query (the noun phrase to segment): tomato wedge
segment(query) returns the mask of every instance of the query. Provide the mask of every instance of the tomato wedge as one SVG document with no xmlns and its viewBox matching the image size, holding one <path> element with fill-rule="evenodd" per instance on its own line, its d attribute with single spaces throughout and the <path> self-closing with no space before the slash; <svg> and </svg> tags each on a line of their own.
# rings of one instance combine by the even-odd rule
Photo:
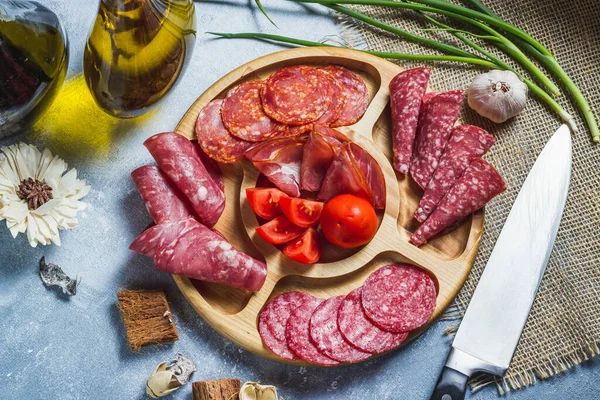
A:
<svg viewBox="0 0 600 400">
<path fill-rule="evenodd" d="M 318 262 L 321 256 L 321 245 L 319 235 L 315 228 L 309 228 L 298 238 L 290 242 L 284 247 L 283 252 L 289 258 L 300 263 L 311 264 Z"/>
<path fill-rule="evenodd" d="M 272 244 L 281 244 L 286 243 L 300 236 L 304 231 L 304 229 L 293 224 L 284 216 L 279 216 L 274 219 L 258 227 L 256 231 L 263 239 Z"/>
<path fill-rule="evenodd" d="M 282 197 L 279 202 L 282 212 L 291 222 L 298 226 L 306 228 L 313 226 L 318 223 L 324 204 L 318 201 L 314 201 L 298 198 Z"/>
<path fill-rule="evenodd" d="M 287 196 L 286 194 L 278 189 L 272 188 L 250 188 L 245 190 L 249 203 L 255 214 L 264 219 L 270 220 L 282 214 L 280 206 L 279 207 L 280 199 Z"/>
</svg>

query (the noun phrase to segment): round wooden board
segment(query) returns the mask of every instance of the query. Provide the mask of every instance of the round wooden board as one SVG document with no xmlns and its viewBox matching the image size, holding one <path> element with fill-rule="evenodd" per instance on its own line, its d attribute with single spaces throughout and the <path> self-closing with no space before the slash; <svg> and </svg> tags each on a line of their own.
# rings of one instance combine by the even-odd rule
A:
<svg viewBox="0 0 600 400">
<path fill-rule="evenodd" d="M 276 248 L 254 233 L 259 222 L 246 201 L 245 188 L 255 186 L 259 173 L 249 162 L 221 166 L 225 183 L 226 209 L 215 227 L 237 248 L 256 258 L 264 260 L 268 267 L 268 276 L 262 289 L 254 294 L 216 284 L 194 281 L 181 276 L 173 275 L 177 285 L 194 308 L 215 330 L 233 342 L 254 353 L 272 359 L 286 362 L 269 351 L 263 344 L 257 330 L 257 317 L 264 304 L 271 298 L 282 292 L 293 290 L 305 291 L 322 298 L 346 294 L 363 283 L 370 273 L 384 265 L 397 262 L 408 262 L 429 271 L 435 279 L 438 290 L 436 309 L 427 325 L 409 336 L 407 343 L 438 317 L 456 295 L 467 277 L 478 249 L 483 227 L 483 211 L 477 212 L 456 230 L 419 248 L 409 243 L 410 233 L 416 229 L 412 216 L 422 194 L 421 190 L 411 178 L 395 173 L 391 165 L 391 128 L 388 85 L 391 79 L 403 69 L 397 65 L 371 55 L 345 49 L 321 47 L 286 50 L 256 59 L 230 72 L 205 91 L 185 114 L 175 131 L 191 140 L 195 139 L 194 128 L 197 116 L 202 107 L 215 98 L 223 98 L 229 89 L 244 81 L 263 79 L 279 68 L 295 64 L 321 65 L 338 64 L 354 70 L 364 78 L 370 92 L 370 104 L 363 118 L 353 126 L 337 128 L 370 153 L 380 165 L 385 176 L 387 196 L 385 212 L 381 213 L 379 229 L 374 239 L 367 245 L 351 253 L 337 252 L 330 247 L 322 257 L 327 261 L 308 266 L 291 261 Z M 302 361 L 293 361 L 299 365 L 310 365 Z"/>
</svg>

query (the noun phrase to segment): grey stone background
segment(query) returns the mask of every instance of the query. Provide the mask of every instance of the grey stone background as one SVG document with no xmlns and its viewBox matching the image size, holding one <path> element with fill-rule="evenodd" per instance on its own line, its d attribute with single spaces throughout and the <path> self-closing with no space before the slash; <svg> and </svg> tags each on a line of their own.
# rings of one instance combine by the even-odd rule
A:
<svg viewBox="0 0 600 400">
<path fill-rule="evenodd" d="M 20 140 L 48 148 L 68 161 L 93 187 L 86 200 L 91 205 L 81 216 L 80 228 L 62 234 L 63 247 L 30 248 L 24 235 L 13 240 L 2 222 L 0 226 L 0 399 L 143 399 L 145 381 L 155 365 L 181 352 L 194 360 L 198 368 L 192 380 L 232 377 L 277 385 L 285 399 L 428 399 L 452 339 L 442 335 L 449 322 L 440 320 L 410 345 L 376 360 L 353 366 L 328 369 L 299 368 L 263 359 L 240 348 L 215 333 L 188 305 L 170 276 L 154 269 L 151 260 L 129 252 L 126 247 L 151 221 L 129 177 L 131 170 L 152 160 L 141 143 L 151 134 L 172 129 L 190 104 L 215 81 L 232 69 L 257 57 L 283 49 L 277 45 L 253 41 L 213 40 L 204 31 L 262 31 L 315 40 L 339 32 L 334 19 L 317 6 L 302 6 L 279 0 L 262 0 L 281 29 L 277 30 L 266 21 L 250 0 L 197 2 L 198 36 L 190 67 L 177 88 L 153 113 L 137 121 L 121 121 L 110 118 L 94 106 L 81 78 L 83 51 L 86 37 L 97 10 L 98 0 L 39 0 L 59 14 L 69 34 L 71 55 L 68 81 L 52 109 L 34 128 L 17 136 L 0 141 L 0 145 L 12 144 Z M 181 339 L 172 345 L 150 347 L 133 354 L 126 345 L 124 328 L 116 304 L 116 292 L 121 288 L 164 288 L 168 296 Z M 555 378 L 506 396 L 515 400 L 597 399 L 600 391 L 600 361 L 596 358 Z M 61 266 L 71 275 L 81 272 L 83 279 L 76 297 L 67 299 L 44 287 L 39 279 L 37 262 L 42 255 Z M 496 388 L 488 387 L 467 397 L 480 400 L 498 398 Z M 191 399 L 191 386 L 187 385 L 169 398 Z"/>
</svg>

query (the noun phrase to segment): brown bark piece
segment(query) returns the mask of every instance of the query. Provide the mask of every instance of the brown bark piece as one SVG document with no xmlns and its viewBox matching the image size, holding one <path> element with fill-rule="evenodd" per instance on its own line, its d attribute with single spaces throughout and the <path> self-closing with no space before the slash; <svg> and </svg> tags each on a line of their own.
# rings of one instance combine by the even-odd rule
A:
<svg viewBox="0 0 600 400">
<path fill-rule="evenodd" d="M 239 394 L 241 386 L 241 383 L 239 379 L 217 379 L 219 380 L 200 381 L 192 383 L 193 394 L 192 400 L 239 400 Z"/>
<path fill-rule="evenodd" d="M 117 293 L 119 304 L 119 308 L 123 318 L 127 336 L 128 343 L 132 350 L 139 351 L 142 346 L 157 344 L 170 343 L 179 339 L 176 327 L 174 323 L 166 297 L 165 291 L 158 289 L 156 290 L 130 290 Z"/>
</svg>

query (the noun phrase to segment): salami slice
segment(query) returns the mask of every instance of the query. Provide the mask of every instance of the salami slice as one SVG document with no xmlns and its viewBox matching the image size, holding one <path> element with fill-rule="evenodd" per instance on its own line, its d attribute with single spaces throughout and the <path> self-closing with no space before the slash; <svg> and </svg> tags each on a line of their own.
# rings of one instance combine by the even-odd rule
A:
<svg viewBox="0 0 600 400">
<path fill-rule="evenodd" d="M 313 364 L 324 366 L 332 366 L 340 363 L 332 359 L 321 353 L 313 343 L 310 337 L 310 320 L 315 310 L 324 300 L 316 298 L 313 298 L 303 303 L 292 311 L 289 317 L 286 327 L 286 340 L 289 347 L 297 356 Z"/>
<path fill-rule="evenodd" d="M 366 317 L 361 301 L 362 292 L 362 288 L 357 288 L 348 294 L 342 302 L 338 311 L 338 323 L 339 329 L 343 337 L 355 347 L 365 352 L 376 354 L 382 353 L 393 349 L 399 346 L 407 337 L 409 333 L 394 333 L 381 330 Z"/>
<path fill-rule="evenodd" d="M 206 227 L 192 218 L 189 218 L 175 222 L 156 225 L 148 229 L 133 242 L 130 249 L 148 256 L 153 255 L 155 267 L 162 271 L 199 280 L 218 283 L 255 292 L 260 290 L 266 278 L 267 269 L 265 264 L 234 248 L 221 234 Z"/>
<path fill-rule="evenodd" d="M 144 166 L 132 171 L 131 176 L 146 206 L 146 208 L 155 223 L 159 224 L 167 222 L 174 222 L 195 215 L 194 211 L 189 201 L 158 167 L 154 166 Z"/>
<path fill-rule="evenodd" d="M 202 163 L 205 167 L 210 176 L 220 190 L 224 192 L 224 182 L 221 169 L 218 162 L 208 156 L 195 141 L 195 149 L 196 149 Z"/>
<path fill-rule="evenodd" d="M 410 241 L 417 246 L 421 246 L 445 228 L 483 207 L 488 202 L 506 189 L 506 183 L 493 166 L 481 159 L 474 159 L 467 168 L 461 177 L 455 181 L 453 185 L 424 223 L 413 234 Z"/>
<path fill-rule="evenodd" d="M 470 163 L 474 158 L 478 158 L 485 154 L 495 142 L 495 138 L 484 130 L 475 126 L 469 125 L 460 125 L 454 128 L 451 136 L 432 178 L 429 182 L 422 198 L 421 199 L 414 216 L 417 221 L 424 222 L 454 183 L 464 172 Z"/>
<path fill-rule="evenodd" d="M 290 196 L 295 197 L 299 197 L 300 193 L 300 172 L 303 150 L 304 145 L 306 141 L 306 137 L 294 137 L 292 138 L 285 138 L 273 139 L 259 144 L 246 153 L 246 158 L 252 162 L 259 171 L 263 174 L 281 190 Z"/>
<path fill-rule="evenodd" d="M 340 116 L 329 125 L 335 127 L 351 125 L 357 122 L 364 115 L 369 103 L 369 94 L 367 86 L 361 76 L 346 68 L 338 65 L 331 65 L 322 69 L 333 75 L 338 81 L 342 88 L 342 95 L 344 104 L 340 112 Z"/>
<path fill-rule="evenodd" d="M 272 119 L 265 114 L 260 97 L 260 93 L 263 89 L 265 85 L 264 81 L 253 81 L 240 84 L 229 91 L 220 109 L 223 123 L 231 134 L 243 140 L 253 142 L 260 142 L 276 136 L 285 128 L 285 125 Z"/>
<path fill-rule="evenodd" d="M 410 166 L 410 173 L 413 178 L 421 188 L 425 189 L 437 166 L 440 158 L 451 134 L 452 130 L 461 110 L 463 95 L 463 91 L 451 91 L 438 94 L 430 98 L 424 103 L 422 112 L 419 117 L 419 122 L 414 144 L 414 148 Z"/>
<path fill-rule="evenodd" d="M 362 361 L 370 357 L 371 354 L 359 350 L 348 343 L 342 336 L 338 328 L 337 321 L 338 310 L 345 296 L 336 296 L 326 300 L 315 309 L 310 321 L 310 332 L 311 338 L 317 349 L 327 356 L 337 361 L 350 363 Z"/>
<path fill-rule="evenodd" d="M 296 65 L 279 69 L 267 79 L 265 87 L 261 92 L 262 103 L 265 113 L 275 120 L 287 124 L 301 125 L 313 122 L 320 118 L 329 107 L 332 101 L 328 96 L 329 85 L 322 72 L 312 67 L 304 65 Z"/>
<path fill-rule="evenodd" d="M 430 70 L 427 68 L 415 68 L 403 72 L 395 76 L 389 84 L 392 121 L 393 155 L 394 153 L 393 166 L 399 172 L 406 175 L 409 171 L 409 168 L 422 100 L 425 93 L 430 75 Z"/>
<path fill-rule="evenodd" d="M 423 271 L 409 264 L 393 264 L 380 268 L 368 277 L 363 286 L 362 295 L 362 303 L 366 316 L 379 328 L 389 332 L 407 332 L 419 328 L 428 321 L 434 310 L 436 302 L 436 287 L 430 276 Z"/>
<path fill-rule="evenodd" d="M 201 222 L 207 226 L 212 227 L 217 221 L 223 212 L 225 204 L 225 197 L 223 192 L 213 180 L 206 168 L 202 163 L 194 146 L 189 140 L 176 133 L 163 133 L 152 136 L 143 143 L 152 155 L 160 168 L 189 199 Z"/>
<path fill-rule="evenodd" d="M 322 125 L 330 125 L 340 117 L 344 108 L 346 101 L 346 96 L 344 96 L 343 89 L 339 80 L 330 72 L 324 69 L 319 69 L 322 74 L 323 78 L 327 84 L 327 95 L 331 100 L 331 104 L 325 112 L 315 123 Z"/>
<path fill-rule="evenodd" d="M 352 194 L 367 200 L 376 208 L 381 209 L 385 207 L 385 182 L 382 171 L 376 161 L 365 151 L 357 145 L 353 143 L 345 143 L 336 155 L 327 171 L 317 198 L 322 201 L 327 201 L 340 194 Z"/>
<path fill-rule="evenodd" d="M 304 147 L 301 168 L 301 186 L 303 190 L 314 192 L 318 192 L 329 167 L 342 145 L 343 137 L 339 132 L 321 125 L 315 125 L 313 131 L 309 134 L 308 139 Z"/>
<path fill-rule="evenodd" d="M 310 124 L 298 125 L 287 125 L 285 129 L 276 136 L 279 138 L 290 137 L 294 137 L 299 136 L 305 134 L 309 132 L 313 129 L 313 125 L 311 122 Z"/>
<path fill-rule="evenodd" d="M 244 153 L 254 144 L 231 135 L 223 123 L 220 111 L 224 100 L 211 100 L 200 112 L 195 127 L 195 133 L 199 144 L 203 151 L 212 159 L 222 163 L 233 163 L 239 161 L 243 158 Z"/>
<path fill-rule="evenodd" d="M 300 306 L 305 302 L 314 299 L 313 295 L 303 292 L 292 291 L 284 293 L 272 299 L 263 309 L 259 315 L 258 328 L 259 332 L 264 343 L 271 351 L 285 359 L 293 360 L 297 358 L 288 346 L 286 339 L 286 326 L 291 313 L 295 309 Z"/>
</svg>

